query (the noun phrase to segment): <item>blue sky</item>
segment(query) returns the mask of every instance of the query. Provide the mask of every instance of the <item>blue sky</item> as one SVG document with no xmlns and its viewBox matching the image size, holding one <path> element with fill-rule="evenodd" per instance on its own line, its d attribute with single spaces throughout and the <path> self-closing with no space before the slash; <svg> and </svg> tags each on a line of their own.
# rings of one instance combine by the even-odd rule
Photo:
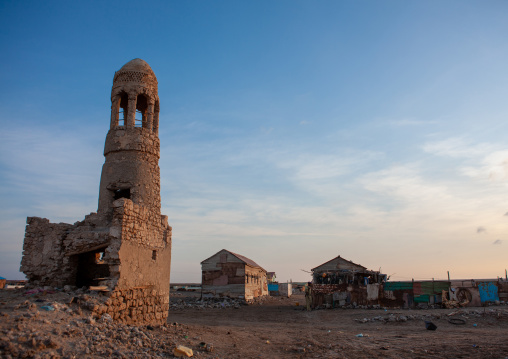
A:
<svg viewBox="0 0 508 359">
<path fill-rule="evenodd" d="M 162 206 L 173 228 L 172 282 L 200 281 L 200 261 L 224 248 L 251 258 L 270 271 L 276 271 L 279 280 L 308 280 L 307 271 L 337 255 L 391 275 L 393 280 L 444 278 L 449 270 L 453 279 L 503 276 L 507 265 L 508 200 L 508 3 L 504 1 L 146 1 L 69 2 L 1 1 L 0 6 L 0 104 L 3 110 L 0 115 L 0 194 L 3 202 L 0 219 L 0 275 L 9 278 L 23 278 L 19 271 L 26 216 L 41 216 L 56 222 L 74 223 L 96 210 L 105 136 L 109 126 L 110 94 L 114 72 L 134 57 L 148 61 L 159 80 Z"/>
</svg>

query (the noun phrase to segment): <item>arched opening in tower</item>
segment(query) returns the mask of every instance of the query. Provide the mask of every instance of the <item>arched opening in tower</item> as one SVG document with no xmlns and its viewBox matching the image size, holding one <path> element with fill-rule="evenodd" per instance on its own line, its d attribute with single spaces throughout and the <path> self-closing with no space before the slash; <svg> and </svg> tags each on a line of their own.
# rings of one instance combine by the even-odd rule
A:
<svg viewBox="0 0 508 359">
<path fill-rule="evenodd" d="M 137 97 L 136 108 L 136 112 L 135 127 L 147 127 L 147 117 L 148 101 L 147 97 L 143 94 L 139 94 Z"/>
<path fill-rule="evenodd" d="M 127 93 L 123 92 L 120 95 L 120 101 L 118 111 L 118 121 L 117 126 L 125 126 L 128 110 L 128 97 Z"/>
</svg>

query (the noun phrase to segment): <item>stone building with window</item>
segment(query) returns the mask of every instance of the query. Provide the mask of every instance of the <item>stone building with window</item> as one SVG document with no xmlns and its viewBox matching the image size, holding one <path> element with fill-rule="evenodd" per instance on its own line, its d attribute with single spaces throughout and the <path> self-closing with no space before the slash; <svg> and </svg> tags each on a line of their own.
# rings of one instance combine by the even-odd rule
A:
<svg viewBox="0 0 508 359">
<path fill-rule="evenodd" d="M 252 260 L 244 256 L 223 249 L 201 262 L 202 272 L 202 289 L 204 293 L 211 293 L 217 295 L 240 298 L 251 300 L 256 297 L 268 295 L 267 275 L 267 271 Z"/>
</svg>

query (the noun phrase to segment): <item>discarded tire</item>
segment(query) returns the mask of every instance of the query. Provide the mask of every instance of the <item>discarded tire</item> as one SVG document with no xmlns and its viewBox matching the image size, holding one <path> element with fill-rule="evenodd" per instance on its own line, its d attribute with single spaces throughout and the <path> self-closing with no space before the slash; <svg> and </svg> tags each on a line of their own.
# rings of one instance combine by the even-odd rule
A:
<svg viewBox="0 0 508 359">
<path fill-rule="evenodd" d="M 465 319 L 457 318 L 451 318 L 447 320 L 449 321 L 448 322 L 455 325 L 462 325 L 466 324 L 466 320 Z"/>
</svg>

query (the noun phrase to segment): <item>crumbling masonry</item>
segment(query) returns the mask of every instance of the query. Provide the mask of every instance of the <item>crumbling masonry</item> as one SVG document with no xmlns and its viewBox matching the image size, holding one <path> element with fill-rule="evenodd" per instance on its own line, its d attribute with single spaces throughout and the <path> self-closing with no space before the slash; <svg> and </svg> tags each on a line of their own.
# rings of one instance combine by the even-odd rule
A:
<svg viewBox="0 0 508 359">
<path fill-rule="evenodd" d="M 140 59 L 134 59 L 122 67 L 114 76 L 111 98 L 112 103 L 110 129 L 106 137 L 104 153 L 105 159 L 101 176 L 98 211 L 87 215 L 84 220 L 73 225 L 63 223 L 55 224 L 44 218 L 28 217 L 21 264 L 21 271 L 25 273 L 31 285 L 61 287 L 68 285 L 80 287 L 86 286 L 104 290 L 104 302 L 92 308 L 95 315 L 110 314 L 114 319 L 129 323 L 138 322 L 161 322 L 167 318 L 169 303 L 170 264 L 171 256 L 171 228 L 168 224 L 167 216 L 161 215 L 159 156 L 160 148 L 158 135 L 159 115 L 158 83 L 154 73 L 148 64 Z"/>
</svg>

